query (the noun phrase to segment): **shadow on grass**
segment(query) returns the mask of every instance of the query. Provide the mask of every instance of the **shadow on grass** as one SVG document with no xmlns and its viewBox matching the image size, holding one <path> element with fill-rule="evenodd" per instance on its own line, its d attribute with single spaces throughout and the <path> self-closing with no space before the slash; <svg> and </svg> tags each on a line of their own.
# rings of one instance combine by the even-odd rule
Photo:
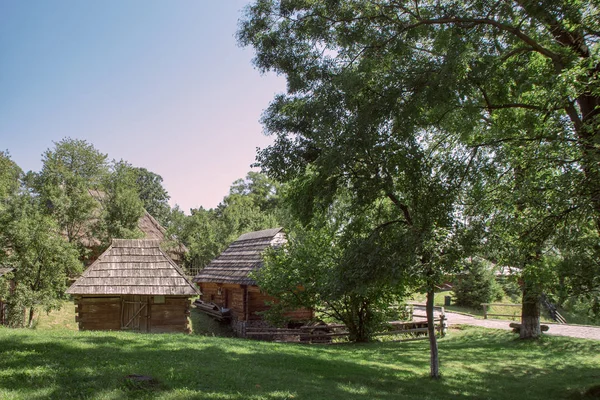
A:
<svg viewBox="0 0 600 400">
<path fill-rule="evenodd" d="M 445 378 L 440 381 L 431 381 L 428 377 L 428 344 L 424 342 L 384 343 L 335 346 L 310 346 L 257 342 L 249 340 L 178 335 L 148 335 L 128 333 L 82 333 L 68 337 L 33 335 L 28 331 L 14 333 L 0 331 L 0 397 L 6 392 L 23 399 L 123 398 L 280 399 L 390 399 L 516 398 L 543 399 L 560 398 L 579 393 L 600 379 L 599 369 L 573 359 L 563 359 L 567 353 L 584 351 L 587 356 L 598 347 L 586 341 L 572 350 L 561 348 L 558 357 L 544 342 L 522 345 L 504 333 L 493 334 L 487 339 L 477 329 L 460 337 L 440 340 L 441 367 Z M 132 374 L 146 375 L 155 379 L 156 384 L 150 387 L 127 385 L 126 377 Z"/>
</svg>

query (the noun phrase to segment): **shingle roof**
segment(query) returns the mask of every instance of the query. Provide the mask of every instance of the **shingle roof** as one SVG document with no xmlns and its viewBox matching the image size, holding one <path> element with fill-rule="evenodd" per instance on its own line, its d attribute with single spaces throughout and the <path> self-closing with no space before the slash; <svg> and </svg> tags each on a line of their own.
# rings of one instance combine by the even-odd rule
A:
<svg viewBox="0 0 600 400">
<path fill-rule="evenodd" d="M 193 282 L 205 282 L 228 283 L 251 285 L 256 285 L 255 281 L 247 276 L 250 272 L 261 267 L 263 263 L 262 254 L 268 247 L 280 245 L 285 241 L 285 236 L 281 228 L 270 229 L 243 234 L 215 259 L 204 268 L 193 280 Z"/>
<path fill-rule="evenodd" d="M 85 295 L 93 294 L 98 295 L 129 294 L 146 295 L 185 295 L 192 296 L 198 294 L 195 288 L 185 277 L 183 271 L 159 248 L 160 240 L 136 239 L 113 239 L 112 244 L 85 272 L 66 292 L 70 294 Z"/>
</svg>

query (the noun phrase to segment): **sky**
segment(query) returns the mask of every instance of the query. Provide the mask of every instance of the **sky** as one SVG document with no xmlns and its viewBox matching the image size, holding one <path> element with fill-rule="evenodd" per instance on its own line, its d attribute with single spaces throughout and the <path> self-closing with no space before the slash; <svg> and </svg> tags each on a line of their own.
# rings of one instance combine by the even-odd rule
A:
<svg viewBox="0 0 600 400">
<path fill-rule="evenodd" d="M 0 5 L 0 150 L 8 150 L 13 160 L 25 171 L 40 171 L 42 153 L 64 138 L 83 139 L 113 160 L 124 160 L 162 176 L 164 186 L 171 196 L 171 205 L 177 204 L 185 211 L 202 206 L 213 208 L 227 195 L 232 182 L 245 176 L 254 161 L 257 147 L 264 148 L 273 140 L 264 135 L 258 119 L 275 94 L 285 92 L 285 79 L 274 74 L 262 74 L 252 66 L 253 49 L 239 47 L 234 37 L 246 0 L 183 0 L 169 1 L 149 0 L 65 1 L 1 0 Z"/>
</svg>

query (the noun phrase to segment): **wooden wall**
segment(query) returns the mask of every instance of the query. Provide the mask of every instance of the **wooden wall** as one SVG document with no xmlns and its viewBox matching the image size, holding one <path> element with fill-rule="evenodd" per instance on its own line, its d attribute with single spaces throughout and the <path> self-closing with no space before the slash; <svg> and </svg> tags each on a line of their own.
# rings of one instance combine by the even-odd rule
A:
<svg viewBox="0 0 600 400">
<path fill-rule="evenodd" d="M 255 321 L 262 320 L 262 316 L 256 313 L 268 310 L 270 306 L 265 303 L 276 301 L 273 297 L 261 292 L 258 286 L 247 286 L 228 284 L 206 283 L 204 282 L 200 284 L 200 289 L 202 294 L 201 299 L 206 302 L 212 302 L 222 307 L 229 308 L 234 318 L 238 320 L 246 320 Z M 285 314 L 294 320 L 310 320 L 313 316 L 313 311 L 305 309 L 299 309 Z M 219 295 L 219 287 L 222 291 Z M 247 289 L 247 298 L 245 291 Z"/>
<path fill-rule="evenodd" d="M 79 330 L 129 330 L 143 332 L 153 332 L 157 333 L 164 332 L 190 332 L 188 319 L 190 304 L 190 299 L 186 297 L 166 296 L 161 296 L 160 301 L 155 301 L 160 297 L 154 296 L 130 296 L 110 296 L 98 297 L 84 296 L 75 298 L 76 308 L 76 320 L 79 324 Z"/>
<path fill-rule="evenodd" d="M 271 307 L 265 303 L 267 302 L 271 302 L 275 299 L 265 294 L 260 292 L 260 289 L 256 286 L 249 286 L 248 289 L 248 314 L 249 312 L 248 320 L 261 320 L 262 316 L 256 313 L 259 312 L 268 310 Z"/>
<path fill-rule="evenodd" d="M 150 308 L 149 331 L 154 333 L 171 332 L 176 332 L 189 333 L 188 318 L 190 311 L 190 299 L 185 297 L 165 297 L 165 304 L 151 304 Z"/>
<path fill-rule="evenodd" d="M 121 330 L 121 296 L 113 297 L 81 297 L 76 300 L 76 320 L 79 324 L 79 330 Z"/>
<path fill-rule="evenodd" d="M 228 284 L 206 283 L 200 283 L 201 299 L 206 302 L 212 302 L 221 307 L 228 308 L 230 309 L 233 316 L 240 320 L 244 320 L 245 308 L 245 294 L 243 286 L 235 284 Z"/>
</svg>

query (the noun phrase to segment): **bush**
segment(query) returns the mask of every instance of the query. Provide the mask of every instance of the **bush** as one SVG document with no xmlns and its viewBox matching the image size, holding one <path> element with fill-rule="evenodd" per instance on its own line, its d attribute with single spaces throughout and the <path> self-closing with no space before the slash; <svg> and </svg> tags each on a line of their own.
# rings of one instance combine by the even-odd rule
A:
<svg viewBox="0 0 600 400">
<path fill-rule="evenodd" d="M 491 263 L 480 259 L 473 259 L 466 262 L 464 266 L 464 271 L 454 282 L 453 290 L 457 305 L 475 308 L 479 308 L 482 303 L 488 303 L 501 300 L 504 293 L 501 286 L 496 280 Z"/>
</svg>

